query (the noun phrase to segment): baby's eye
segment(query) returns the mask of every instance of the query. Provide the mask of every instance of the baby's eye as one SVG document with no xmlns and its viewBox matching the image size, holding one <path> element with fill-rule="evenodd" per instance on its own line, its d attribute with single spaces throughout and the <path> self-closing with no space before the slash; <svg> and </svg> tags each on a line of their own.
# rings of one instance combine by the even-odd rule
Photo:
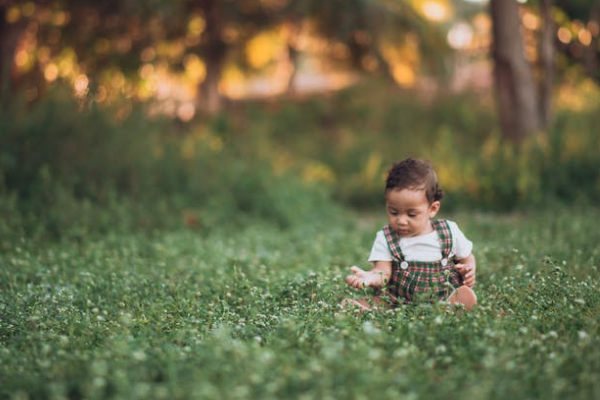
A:
<svg viewBox="0 0 600 400">
<path fill-rule="evenodd" d="M 408 214 L 409 217 L 413 218 L 417 216 L 417 214 Z"/>
</svg>

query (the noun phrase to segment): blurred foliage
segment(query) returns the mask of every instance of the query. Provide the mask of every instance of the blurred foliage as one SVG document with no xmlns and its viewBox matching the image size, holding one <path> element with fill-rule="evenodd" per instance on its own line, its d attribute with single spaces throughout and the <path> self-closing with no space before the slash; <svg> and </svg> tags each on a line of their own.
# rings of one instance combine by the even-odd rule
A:
<svg viewBox="0 0 600 400">
<path fill-rule="evenodd" d="M 276 31 L 281 37 L 291 58 L 301 50 L 299 43 L 314 33 L 330 50 L 321 52 L 320 57 L 345 68 L 387 74 L 389 67 L 389 47 L 410 45 L 426 60 L 430 71 L 443 65 L 441 57 L 447 48 L 440 31 L 417 13 L 407 1 L 393 2 L 377 0 L 336 1 L 290 0 L 279 1 L 247 0 L 234 2 L 226 0 L 162 1 L 143 2 L 134 0 L 120 1 L 33 1 L 23 2 L 9 0 L 0 2 L 0 53 L 4 61 L 0 65 L 0 96 L 6 101 L 9 92 L 6 85 L 29 90 L 29 101 L 43 96 L 46 88 L 63 79 L 84 93 L 101 87 L 104 92 L 99 97 L 105 99 L 124 94 L 133 97 L 144 97 L 154 83 L 148 76 L 165 72 L 187 76 L 183 81 L 188 90 L 197 91 L 206 101 L 217 92 L 218 84 L 225 72 L 231 68 L 245 70 L 253 68 L 246 58 L 247 47 L 253 38 Z"/>
<path fill-rule="evenodd" d="M 7 85 L 28 93 L 28 101 L 43 97 L 47 87 L 66 80 L 81 96 L 101 88 L 96 95 L 102 102 L 125 96 L 146 99 L 157 94 L 166 76 L 198 98 L 201 113 L 203 101 L 219 92 L 219 83 L 240 75 L 245 79 L 258 70 L 271 77 L 273 64 L 293 70 L 301 64 L 299 54 L 309 54 L 336 71 L 348 69 L 391 78 L 401 84 L 414 84 L 417 75 L 432 75 L 443 81 L 447 76 L 451 55 L 446 39 L 446 32 L 454 22 L 465 20 L 470 24 L 480 24 L 485 12 L 484 5 L 465 2 L 410 0 L 329 0 L 324 2 L 315 0 L 171 1 L 158 0 L 94 1 L 56 0 L 28 1 L 0 0 L 0 57 L 0 97 L 6 102 L 10 99 Z M 555 2 L 555 26 L 567 29 L 573 40 L 567 45 L 557 43 L 563 54 L 558 67 L 562 71 L 575 60 L 581 64 L 584 47 L 597 45 L 597 40 L 584 44 L 576 39 L 589 17 L 588 0 Z M 278 48 L 270 53 L 263 48 L 257 50 L 255 41 L 270 35 L 276 37 Z M 536 2 L 529 2 L 529 30 L 538 31 Z M 261 62 L 252 61 L 258 52 L 262 55 Z M 425 12 L 428 7 L 434 10 L 433 14 Z M 288 78 L 292 80 L 294 73 L 289 71 Z M 587 30 L 581 37 L 589 37 Z"/>
<path fill-rule="evenodd" d="M 587 21 L 590 16 L 593 4 L 595 0 L 554 0 L 555 6 L 561 9 L 568 15 L 573 19 L 577 19 L 581 21 Z"/>
<path fill-rule="evenodd" d="M 99 108 L 94 105 L 84 106 L 57 90 L 31 108 L 18 101 L 12 108 L 0 110 L 0 210 L 4 222 L 1 233 L 17 238 L 23 235 L 84 238 L 88 233 L 157 229 L 184 226 L 205 231 L 224 224 L 234 229 L 257 219 L 284 228 L 298 220 L 325 219 L 336 212 L 322 188 L 303 183 L 291 173 L 274 174 L 266 160 L 259 158 L 251 147 L 259 144 L 249 139 L 234 139 L 218 119 L 208 125 L 186 128 L 163 119 L 149 119 L 143 107 L 131 109 L 129 103 L 113 108 Z"/>
<path fill-rule="evenodd" d="M 448 54 L 449 48 L 444 39 L 443 31 L 418 13 L 418 7 L 423 1 L 401 0 L 333 0 L 324 2 L 319 0 L 294 0 L 286 11 L 294 17 L 311 20 L 318 35 L 334 43 L 343 44 L 349 57 L 350 65 L 358 70 L 388 74 L 393 74 L 393 63 L 397 61 L 391 53 L 407 46 L 414 46 L 418 55 L 424 59 L 427 71 L 441 73 L 444 56 Z M 335 58 L 335 51 L 325 56 Z M 408 57 L 403 57 L 403 62 L 410 64 Z M 340 60 L 347 64 L 349 60 Z M 410 67 L 416 68 L 417 64 Z"/>
<path fill-rule="evenodd" d="M 442 96 L 428 102 L 418 100 L 419 94 L 372 82 L 327 97 L 297 102 L 283 102 L 247 105 L 245 110 L 235 110 L 244 114 L 246 126 L 261 132 L 263 151 L 283 157 L 285 162 L 272 161 L 296 170 L 321 165 L 320 180 L 332 188 L 334 197 L 352 206 L 369 207 L 380 205 L 383 198 L 382 188 L 387 169 L 394 161 L 410 156 L 430 159 L 435 164 L 443 187 L 447 193 L 446 206 L 465 206 L 492 209 L 509 209 L 526 206 L 537 206 L 555 201 L 600 200 L 600 139 L 596 133 L 600 93 L 585 81 L 564 95 L 565 100 L 560 102 L 554 126 L 550 131 L 536 135 L 520 148 L 503 140 L 496 126 L 491 99 L 480 93 Z M 587 97 L 576 96 L 571 92 L 588 93 Z"/>
<path fill-rule="evenodd" d="M 502 210 L 542 206 L 560 202 L 595 202 L 600 200 L 600 139 L 597 134 L 600 103 L 595 85 L 586 85 L 590 94 L 585 107 L 568 108 L 573 94 L 567 95 L 551 132 L 539 134 L 519 148 L 503 141 L 497 130 L 489 99 L 477 94 L 439 96 L 434 100 L 419 100 L 415 92 L 403 91 L 378 81 L 325 96 L 285 101 L 253 101 L 236 103 L 231 111 L 188 125 L 157 117 L 149 119 L 144 108 L 127 102 L 107 108 L 75 100 L 59 89 L 32 106 L 18 101 L 0 112 L 0 206 L 3 234 L 60 237 L 84 237 L 89 233 L 187 226 L 204 232 L 221 225 L 236 227 L 260 220 L 284 228 L 300 220 L 324 221 L 337 212 L 331 198 L 351 207 L 378 208 L 383 202 L 385 173 L 392 163 L 408 156 L 427 158 L 434 163 L 446 195 L 445 208 L 472 208 Z"/>
</svg>

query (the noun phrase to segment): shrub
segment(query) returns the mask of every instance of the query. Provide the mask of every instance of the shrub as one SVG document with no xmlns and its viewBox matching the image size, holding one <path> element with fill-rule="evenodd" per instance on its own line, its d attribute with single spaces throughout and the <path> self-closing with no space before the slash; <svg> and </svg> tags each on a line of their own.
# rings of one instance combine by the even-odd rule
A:
<svg viewBox="0 0 600 400">
<path fill-rule="evenodd" d="M 226 224 L 237 227 L 251 220 L 264 220 L 283 228 L 300 221 L 321 219 L 329 212 L 334 212 L 325 192 L 316 185 L 303 184 L 300 177 L 288 172 L 275 173 L 270 162 L 255 151 L 257 143 L 238 143 L 229 137 L 228 124 L 219 121 L 184 129 L 166 120 L 149 118 L 143 107 L 124 105 L 106 109 L 94 105 L 82 106 L 63 92 L 57 91 L 30 107 L 18 103 L 7 109 L 0 110 L 0 192 L 2 200 L 0 211 L 11 229 L 31 235 L 47 237 L 85 237 L 88 233 L 138 229 L 150 230 L 179 226 L 207 229 Z"/>
<path fill-rule="evenodd" d="M 351 207 L 378 208 L 383 202 L 383 187 L 387 169 L 395 161 L 411 156 L 432 160 L 446 194 L 444 209 L 465 207 L 499 210 L 533 207 L 556 202 L 592 202 L 600 200 L 600 140 L 594 128 L 600 123 L 599 103 L 580 110 L 559 109 L 553 129 L 536 135 L 518 147 L 501 140 L 489 100 L 473 94 L 442 96 L 428 102 L 418 101 L 416 94 L 377 85 L 359 86 L 326 96 L 297 100 L 238 103 L 234 108 L 215 117 L 183 126 L 162 118 L 150 118 L 143 106 L 126 103 L 107 108 L 79 103 L 58 90 L 30 107 L 18 102 L 0 112 L 0 189 L 3 205 L 0 209 L 14 231 L 54 236 L 114 229 L 158 229 L 184 225 L 204 230 L 227 225 L 234 226 L 260 220 L 285 228 L 299 222 L 320 221 L 335 213 L 331 198 Z"/>
<path fill-rule="evenodd" d="M 335 198 L 348 206 L 369 208 L 382 205 L 385 174 L 392 163 L 409 156 L 429 159 L 433 162 L 446 192 L 445 207 L 458 208 L 465 206 L 496 210 L 530 207 L 553 202 L 592 202 L 600 199 L 600 145 L 596 127 L 600 122 L 600 103 L 591 96 L 587 101 L 587 107 L 576 110 L 560 104 L 552 129 L 533 136 L 519 147 L 502 139 L 494 113 L 493 100 L 481 94 L 441 95 L 425 103 L 418 94 L 369 82 L 326 97 L 296 101 L 280 101 L 274 105 L 248 107 L 242 119 L 246 130 L 258 129 L 251 136 L 258 137 L 263 146 L 262 154 L 286 154 L 288 168 L 299 170 L 312 163 L 318 163 L 328 170 L 331 178 L 325 181 Z"/>
</svg>

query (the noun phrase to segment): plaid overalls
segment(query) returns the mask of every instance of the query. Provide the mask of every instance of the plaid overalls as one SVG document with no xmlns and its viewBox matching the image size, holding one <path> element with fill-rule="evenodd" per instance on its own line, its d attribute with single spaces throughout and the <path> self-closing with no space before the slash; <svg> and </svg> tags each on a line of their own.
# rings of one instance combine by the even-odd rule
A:
<svg viewBox="0 0 600 400">
<path fill-rule="evenodd" d="M 392 230 L 388 224 L 383 230 L 389 248 L 395 259 L 392 263 L 392 273 L 388 288 L 389 293 L 394 302 L 400 302 L 406 304 L 411 304 L 417 299 L 432 301 L 446 300 L 454 289 L 462 285 L 462 278 L 455 268 L 452 235 L 447 220 L 433 220 L 433 227 L 437 231 L 441 246 L 442 254 L 442 260 L 430 262 L 414 261 L 405 261 L 399 244 L 400 236 Z"/>
</svg>

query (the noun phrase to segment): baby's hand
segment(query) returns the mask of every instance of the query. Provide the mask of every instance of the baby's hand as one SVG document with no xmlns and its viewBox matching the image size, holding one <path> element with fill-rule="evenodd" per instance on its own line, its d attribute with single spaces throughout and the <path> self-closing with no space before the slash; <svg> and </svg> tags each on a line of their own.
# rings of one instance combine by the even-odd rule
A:
<svg viewBox="0 0 600 400">
<path fill-rule="evenodd" d="M 475 266 L 468 264 L 455 264 L 455 268 L 460 274 L 463 279 L 464 286 L 472 287 L 475 285 L 476 279 L 476 270 Z"/>
<path fill-rule="evenodd" d="M 355 266 L 353 266 L 350 268 L 353 274 L 346 277 L 346 282 L 351 286 L 355 288 L 361 289 L 367 287 L 374 286 L 379 287 L 382 283 L 382 278 L 381 274 L 365 271 Z"/>
</svg>

